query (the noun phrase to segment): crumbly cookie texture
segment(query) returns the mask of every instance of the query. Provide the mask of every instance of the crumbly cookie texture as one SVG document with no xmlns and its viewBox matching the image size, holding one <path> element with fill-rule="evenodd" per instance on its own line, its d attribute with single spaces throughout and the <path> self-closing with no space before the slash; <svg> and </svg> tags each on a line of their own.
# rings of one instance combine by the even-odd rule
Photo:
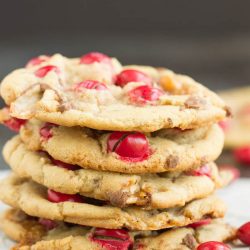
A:
<svg viewBox="0 0 250 250">
<path fill-rule="evenodd" d="M 113 206 L 124 207 L 134 204 L 149 209 L 157 208 L 161 209 L 184 205 L 192 200 L 205 197 L 212 193 L 215 189 L 223 186 L 232 180 L 232 176 L 221 177 L 216 165 L 212 163 L 207 164 L 209 175 L 202 175 L 194 176 L 189 173 L 167 173 L 159 175 L 155 174 L 133 175 L 115 173 L 83 169 L 71 170 L 63 168 L 56 164 L 47 154 L 39 152 L 29 151 L 21 141 L 18 135 L 7 142 L 3 150 L 3 155 L 6 161 L 12 169 L 18 176 L 29 178 L 42 185 L 59 192 L 70 194 L 80 193 L 81 195 L 101 200 L 109 201 Z"/>
<path fill-rule="evenodd" d="M 139 161 L 126 160 L 115 152 L 111 152 L 106 148 L 112 133 L 101 131 L 91 130 L 86 128 L 76 127 L 72 128 L 59 126 L 53 126 L 50 130 L 51 136 L 46 141 L 41 137 L 40 130 L 45 124 L 33 119 L 20 129 L 20 136 L 30 150 L 43 150 L 47 152 L 54 158 L 70 164 L 78 165 L 84 168 L 88 168 L 96 170 L 117 172 L 124 173 L 156 173 L 170 171 L 184 171 L 196 168 L 202 165 L 215 160 L 220 154 L 223 148 L 224 136 L 223 132 L 217 124 L 210 126 L 192 130 L 188 130 L 182 131 L 178 129 L 165 129 L 149 134 L 145 134 L 150 152 L 146 158 Z"/>
<path fill-rule="evenodd" d="M 5 212 L 1 217 L 1 228 L 9 237 L 20 243 L 13 249 L 18 250 L 69 250 L 92 250 L 107 249 L 92 240 L 91 239 L 92 232 L 96 229 L 91 229 L 81 226 L 68 226 L 67 224 L 61 223 L 53 230 L 47 230 L 40 224 L 38 222 L 37 218 L 28 216 L 19 210 L 11 209 Z M 178 250 L 194 250 L 198 244 L 208 241 L 218 241 L 223 242 L 231 240 L 235 237 L 235 229 L 222 221 L 218 219 L 212 221 L 210 224 L 198 227 L 194 229 L 189 227 L 168 230 L 164 232 L 131 232 L 130 237 L 134 241 L 132 249 L 137 250 L 141 249 L 146 250 L 161 249 Z"/>
<path fill-rule="evenodd" d="M 242 87 L 221 92 L 220 91 L 220 96 L 231 106 L 233 111 L 234 117 L 232 120 L 226 120 L 225 123 L 226 127 L 225 128 L 225 148 L 235 148 L 243 146 L 250 145 L 250 102 L 249 98 L 250 94 L 250 87 Z"/>
<path fill-rule="evenodd" d="M 192 201 L 184 206 L 161 210 L 146 210 L 136 207 L 131 207 L 122 209 L 108 205 L 95 205 L 87 203 L 69 202 L 53 203 L 47 200 L 47 188 L 26 179 L 24 179 L 12 174 L 1 183 L 0 190 L 0 199 L 7 204 L 15 208 L 19 208 L 29 215 L 48 219 L 68 222 L 83 225 L 108 228 L 127 228 L 133 230 L 157 230 L 165 228 L 169 228 L 179 226 L 184 226 L 202 219 L 206 217 L 216 218 L 223 217 L 225 213 L 226 207 L 224 203 L 220 199 L 213 195 L 208 197 Z"/>
<path fill-rule="evenodd" d="M 109 62 L 95 62 L 88 64 L 84 63 L 78 58 L 72 59 L 56 54 L 37 64 L 13 71 L 2 82 L 0 92 L 6 104 L 10 106 L 11 115 L 18 118 L 27 119 L 34 117 L 40 120 L 67 126 L 84 126 L 100 130 L 133 131 L 150 132 L 165 128 L 179 127 L 183 129 L 201 127 L 218 121 L 229 115 L 228 109 L 223 102 L 217 95 L 187 76 L 177 74 L 167 69 L 158 69 L 147 66 L 138 66 L 134 65 L 122 67 L 118 61 L 110 58 Z M 115 79 L 119 73 L 128 69 L 138 70 L 145 74 L 150 83 L 140 80 L 131 80 L 121 86 Z M 80 82 L 92 80 L 101 82 L 91 86 L 85 83 L 79 86 Z"/>
</svg>

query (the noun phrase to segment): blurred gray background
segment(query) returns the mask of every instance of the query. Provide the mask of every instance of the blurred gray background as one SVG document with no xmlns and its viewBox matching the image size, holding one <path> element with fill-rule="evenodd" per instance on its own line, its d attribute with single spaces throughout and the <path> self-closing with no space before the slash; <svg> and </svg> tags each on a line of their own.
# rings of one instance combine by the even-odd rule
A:
<svg viewBox="0 0 250 250">
<path fill-rule="evenodd" d="M 59 0 L 21 0 L 17 1 L 13 0 L 6 1 L 0 0 L 1 5 L 0 26 L 0 80 L 12 70 L 23 66 L 29 58 L 42 54 L 51 54 L 58 52 L 70 57 L 79 56 L 90 51 L 99 51 L 119 58 L 122 63 L 127 64 L 134 63 L 168 67 L 175 70 L 192 76 L 214 90 L 249 84 L 250 80 L 249 70 L 250 66 L 250 0 L 213 0 L 209 1 L 191 0 L 187 1 L 181 0 L 170 1 L 162 0 L 128 0 L 124 1 L 116 0 Z M 0 127 L 0 148 L 11 135 L 7 129 Z M 0 168 L 6 168 L 0 157 Z M 0 101 L 1 106 L 5 105 Z"/>
</svg>

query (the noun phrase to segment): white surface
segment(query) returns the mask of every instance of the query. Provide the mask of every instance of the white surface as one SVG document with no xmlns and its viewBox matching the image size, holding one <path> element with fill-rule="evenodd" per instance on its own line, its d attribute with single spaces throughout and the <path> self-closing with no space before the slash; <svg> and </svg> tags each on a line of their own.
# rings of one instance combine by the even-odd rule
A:
<svg viewBox="0 0 250 250">
<path fill-rule="evenodd" d="M 13 247 L 13 244 L 0 230 L 0 250 L 9 250 L 12 245 Z M 7 208 L 7 206 L 2 203 L 1 202 L 0 200 L 0 212 L 1 212 Z M 1 171 L 0 174 L 0 179 L 1 179 L 6 176 L 6 173 L 7 175 L 8 171 Z"/>
<path fill-rule="evenodd" d="M 250 179 L 241 178 L 241 179 L 237 181 L 228 187 L 218 192 L 218 195 L 227 203 L 228 207 L 228 212 L 225 220 L 231 224 L 237 227 L 250 220 Z M 13 243 L 5 237 L 3 233 L 0 232 L 0 250 L 9 250 Z M 0 174 L 0 179 L 7 175 L 7 171 L 2 171 Z M 4 204 L 0 203 L 0 212 L 4 210 L 6 207 Z M 240 250 L 245 250 L 250 248 L 246 247 L 244 248 L 240 248 Z M 233 249 L 236 250 L 236 248 Z"/>
</svg>

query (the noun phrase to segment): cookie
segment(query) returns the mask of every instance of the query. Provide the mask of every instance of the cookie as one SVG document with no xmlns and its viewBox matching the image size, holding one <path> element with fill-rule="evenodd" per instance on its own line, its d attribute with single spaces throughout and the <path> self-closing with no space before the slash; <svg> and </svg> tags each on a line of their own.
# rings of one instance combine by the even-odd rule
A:
<svg viewBox="0 0 250 250">
<path fill-rule="evenodd" d="M 221 125 L 224 129 L 225 133 L 225 148 L 235 148 L 245 146 L 249 146 L 250 144 L 250 102 L 249 98 L 250 94 L 250 87 L 242 87 L 239 88 L 228 90 L 220 93 L 221 96 L 232 108 L 234 116 L 233 119 L 221 122 Z"/>
<path fill-rule="evenodd" d="M 144 232 L 140 231 L 136 232 L 128 232 L 124 230 L 93 229 L 81 226 L 70 225 L 63 223 L 58 223 L 54 229 L 46 230 L 46 228 L 40 224 L 38 218 L 31 217 L 18 210 L 10 209 L 3 214 L 1 220 L 1 226 L 3 231 L 11 238 L 19 243 L 15 248 L 15 250 L 62 250 L 66 249 L 77 250 L 92 250 L 107 249 L 106 246 L 110 245 L 120 249 L 126 250 L 129 248 L 136 250 L 170 249 L 168 250 L 185 249 L 194 249 L 199 244 L 208 241 L 227 241 L 233 239 L 235 236 L 235 229 L 222 221 L 218 219 L 212 221 L 208 224 L 194 228 L 190 227 L 167 230 L 162 232 Z M 108 235 L 109 237 L 103 238 Z"/>
<path fill-rule="evenodd" d="M 7 204 L 15 208 L 19 208 L 29 215 L 54 220 L 62 221 L 89 226 L 109 228 L 127 228 L 133 230 L 157 230 L 161 229 L 187 225 L 191 223 L 196 222 L 206 217 L 215 218 L 223 217 L 225 213 L 226 207 L 224 203 L 218 198 L 212 195 L 205 198 L 192 201 L 184 206 L 161 210 L 144 210 L 135 206 L 122 209 L 94 200 L 90 200 L 81 196 L 73 195 L 59 194 L 40 185 L 26 179 L 17 177 L 16 175 L 12 174 L 1 183 L 0 190 L 0 199 Z"/>
<path fill-rule="evenodd" d="M 165 129 L 149 134 L 144 134 L 137 132 L 112 132 L 91 130 L 86 128 L 77 127 L 69 128 L 46 123 L 42 123 L 35 120 L 29 122 L 21 128 L 20 133 L 22 139 L 30 150 L 43 150 L 49 153 L 53 158 L 75 165 L 96 170 L 107 171 L 111 171 L 123 173 L 156 173 L 170 171 L 184 171 L 196 168 L 214 160 L 219 156 L 223 147 L 224 135 L 218 125 L 214 125 L 193 130 Z"/>
<path fill-rule="evenodd" d="M 105 55 L 94 57 L 90 55 L 91 59 L 86 61 L 81 58 L 72 59 L 56 54 L 35 64 L 29 63 L 27 67 L 13 71 L 1 83 L 1 95 L 10 108 L 12 116 L 23 119 L 29 119 L 34 117 L 40 120 L 66 126 L 82 126 L 99 130 L 152 132 L 164 128 L 178 127 L 182 129 L 195 128 L 217 122 L 229 115 L 228 109 L 223 102 L 217 95 L 187 76 L 177 74 L 167 69 L 162 68 L 158 69 L 148 66 L 131 66 L 123 67 L 115 60 Z M 88 58 L 89 54 L 82 57 Z"/>
<path fill-rule="evenodd" d="M 159 175 L 155 174 L 133 175 L 91 170 L 80 168 L 74 165 L 70 165 L 53 159 L 43 152 L 39 152 L 29 151 L 17 135 L 5 145 L 3 151 L 3 155 L 7 163 L 18 176 L 23 177 L 27 177 L 40 184 L 56 191 L 68 194 L 73 194 L 80 193 L 81 195 L 101 200 L 109 201 L 112 206 L 125 207 L 129 205 L 135 205 L 150 209 L 154 208 L 161 209 L 184 205 L 191 200 L 205 197 L 214 192 L 214 190 L 228 184 L 232 179 L 232 175 L 223 172 L 223 179 L 219 173 L 217 167 L 214 163 L 210 163 L 195 171 L 190 171 L 186 173 L 168 173 Z"/>
</svg>

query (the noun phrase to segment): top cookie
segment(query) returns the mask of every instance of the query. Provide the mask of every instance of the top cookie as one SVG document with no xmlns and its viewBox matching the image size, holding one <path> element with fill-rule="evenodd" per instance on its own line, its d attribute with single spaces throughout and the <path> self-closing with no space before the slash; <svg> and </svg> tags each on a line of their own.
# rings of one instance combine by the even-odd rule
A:
<svg viewBox="0 0 250 250">
<path fill-rule="evenodd" d="M 1 85 L 1 94 L 7 105 L 10 105 L 11 115 L 18 118 L 27 119 L 34 117 L 40 120 L 66 126 L 74 126 L 78 125 L 100 130 L 108 130 L 131 131 L 152 132 L 164 128 L 178 127 L 182 129 L 194 128 L 216 122 L 226 117 L 229 113 L 224 103 L 217 95 L 187 76 L 177 74 L 167 69 L 133 65 L 122 67 L 118 61 L 100 53 L 88 53 L 80 58 L 69 59 L 58 54 L 51 56 L 41 56 L 30 61 L 25 68 L 15 70 L 4 79 Z"/>
</svg>

